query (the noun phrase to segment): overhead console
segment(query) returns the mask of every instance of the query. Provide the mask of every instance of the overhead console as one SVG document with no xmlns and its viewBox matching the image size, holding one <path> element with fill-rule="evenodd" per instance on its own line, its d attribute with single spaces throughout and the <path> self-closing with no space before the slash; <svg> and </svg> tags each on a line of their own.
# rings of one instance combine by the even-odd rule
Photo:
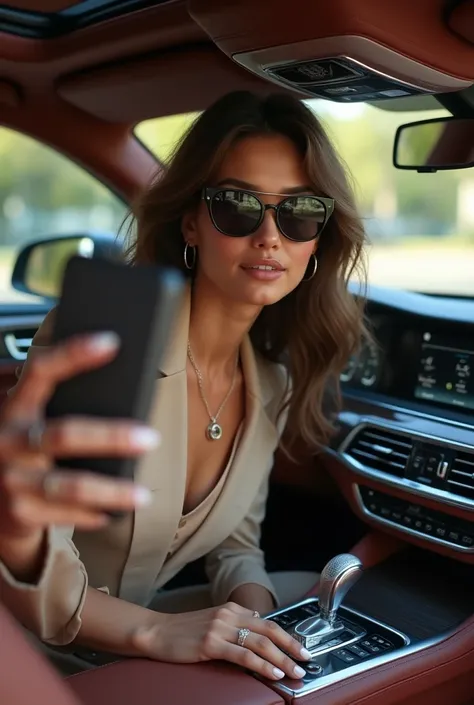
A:
<svg viewBox="0 0 474 705">
<path fill-rule="evenodd" d="M 189 0 L 190 14 L 218 46 L 237 63 L 255 74 L 284 88 L 291 88 L 308 97 L 318 97 L 340 102 L 387 100 L 420 94 L 439 93 L 461 90 L 474 83 L 474 66 L 472 62 L 472 50 L 444 24 L 440 4 L 427 0 L 400 0 L 395 4 L 371 0 L 320 2 L 313 0 L 296 0 L 289 5 L 285 2 L 260 3 L 258 7 L 250 0 L 223 5 L 215 0 Z"/>
</svg>

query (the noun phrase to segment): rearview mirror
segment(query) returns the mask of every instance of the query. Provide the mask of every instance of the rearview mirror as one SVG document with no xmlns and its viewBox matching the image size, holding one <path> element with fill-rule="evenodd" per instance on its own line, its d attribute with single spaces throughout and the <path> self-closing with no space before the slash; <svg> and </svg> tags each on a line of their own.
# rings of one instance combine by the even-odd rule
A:
<svg viewBox="0 0 474 705">
<path fill-rule="evenodd" d="M 89 234 L 88 233 L 47 239 L 31 243 L 22 249 L 17 258 L 12 275 L 12 285 L 16 290 L 50 299 L 55 299 L 59 297 L 61 289 L 64 270 L 69 259 L 73 256 L 93 257 L 102 256 L 115 259 L 123 257 L 123 249 L 113 234 Z"/>
<path fill-rule="evenodd" d="M 474 118 L 455 118 L 451 117 L 427 120 L 405 124 L 398 128 L 395 136 L 393 156 L 393 163 L 396 168 L 421 172 L 435 172 L 439 170 L 450 170 L 474 167 Z"/>
</svg>

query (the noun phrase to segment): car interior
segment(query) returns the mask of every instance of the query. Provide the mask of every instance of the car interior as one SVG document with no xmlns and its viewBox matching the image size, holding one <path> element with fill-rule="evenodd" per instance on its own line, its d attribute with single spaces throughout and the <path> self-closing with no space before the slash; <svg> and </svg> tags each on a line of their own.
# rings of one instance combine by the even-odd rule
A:
<svg viewBox="0 0 474 705">
<path fill-rule="evenodd" d="M 192 118 L 229 90 L 288 91 L 305 101 L 333 127 L 354 176 L 378 191 L 374 200 L 359 194 L 371 242 L 367 291 L 354 279 L 348 285 L 355 296 L 364 296 L 370 334 L 341 376 L 342 402 L 339 410 L 329 389 L 326 410 L 335 425 L 331 442 L 314 455 L 302 442 L 293 447 L 293 459 L 277 452 L 262 537 L 268 570 L 311 570 L 321 573 L 320 582 L 296 604 L 284 606 L 269 616 L 297 637 L 314 656 L 302 681 L 267 682 L 225 663 L 182 665 L 125 659 L 62 680 L 35 650 L 0 602 L 0 701 L 6 705 L 125 705 L 133 700 L 139 705 L 279 705 L 296 702 L 302 705 L 474 705 L 474 171 L 474 0 L 331 0 L 295 0 L 289 5 L 278 0 L 7 0 L 0 7 L 0 346 L 0 396 L 13 386 L 36 329 L 57 299 L 63 265 L 72 254 L 119 257 L 123 247 L 116 234 L 132 200 L 165 166 L 172 144 Z M 176 586 L 204 580 L 199 561 L 174 579 Z M 383 125 L 385 150 L 380 157 L 378 146 Z M 363 134 L 357 126 L 369 117 Z"/>
</svg>

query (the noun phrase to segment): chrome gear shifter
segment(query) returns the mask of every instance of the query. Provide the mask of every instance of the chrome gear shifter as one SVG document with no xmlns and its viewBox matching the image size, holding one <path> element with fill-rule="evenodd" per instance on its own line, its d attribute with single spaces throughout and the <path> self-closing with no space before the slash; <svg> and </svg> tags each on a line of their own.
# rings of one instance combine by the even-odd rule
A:
<svg viewBox="0 0 474 705">
<path fill-rule="evenodd" d="M 332 639 L 344 630 L 344 626 L 341 621 L 337 620 L 337 611 L 347 593 L 362 575 L 363 567 L 361 561 L 355 556 L 351 554 L 341 554 L 336 556 L 327 563 L 320 576 L 319 593 L 319 615 L 308 618 L 300 622 L 294 627 L 293 635 L 308 651 Z"/>
<path fill-rule="evenodd" d="M 320 618 L 327 620 L 331 625 L 335 621 L 338 609 L 346 595 L 351 588 L 358 580 L 362 576 L 363 567 L 361 561 L 355 556 L 351 554 L 341 554 L 336 556 L 328 562 L 321 573 L 319 587 L 319 596 Z"/>
</svg>

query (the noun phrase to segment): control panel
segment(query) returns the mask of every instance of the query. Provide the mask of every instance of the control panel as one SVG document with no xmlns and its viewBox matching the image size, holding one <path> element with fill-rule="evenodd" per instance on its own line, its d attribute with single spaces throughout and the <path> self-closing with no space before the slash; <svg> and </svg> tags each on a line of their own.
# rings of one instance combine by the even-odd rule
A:
<svg viewBox="0 0 474 705">
<path fill-rule="evenodd" d="M 302 668 L 307 672 L 303 680 L 307 683 L 341 671 L 349 667 L 368 662 L 377 657 L 387 655 L 407 645 L 409 641 L 407 637 L 389 627 L 358 613 L 351 609 L 341 606 L 339 610 L 339 616 L 344 626 L 343 631 L 336 636 L 321 644 L 312 653 L 312 660 L 308 662 L 301 662 Z M 318 616 L 320 612 L 319 604 L 317 598 L 311 598 L 303 603 L 280 611 L 268 617 L 290 633 L 298 623 L 306 619 L 310 616 Z"/>
<path fill-rule="evenodd" d="M 474 508 L 474 447 L 453 443 L 443 443 L 442 439 L 436 440 L 419 435 L 415 437 L 408 432 L 396 430 L 381 424 L 373 424 L 363 423 L 342 443 L 339 449 L 345 459 L 351 463 L 357 471 L 401 487 L 435 499 L 440 502 L 454 503 L 465 508 Z"/>
<path fill-rule="evenodd" d="M 474 551 L 474 521 L 472 522 L 398 498 L 385 493 L 362 486 L 358 486 L 357 490 L 359 494 L 365 513 L 373 516 L 383 523 L 393 525 L 408 532 L 440 543 L 447 544 L 459 550 Z M 445 461 L 440 450 L 439 457 L 429 456 L 424 468 L 430 466 L 434 475 L 443 472 Z"/>
</svg>

